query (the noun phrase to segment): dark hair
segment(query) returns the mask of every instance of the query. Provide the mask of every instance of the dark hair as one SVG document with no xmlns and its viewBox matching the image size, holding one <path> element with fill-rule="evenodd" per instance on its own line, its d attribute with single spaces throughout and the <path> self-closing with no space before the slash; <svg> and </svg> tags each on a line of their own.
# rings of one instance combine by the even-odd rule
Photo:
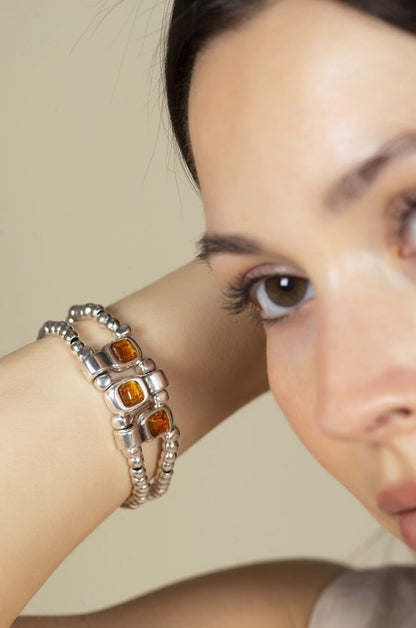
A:
<svg viewBox="0 0 416 628">
<path fill-rule="evenodd" d="M 198 183 L 197 175 L 189 139 L 187 107 L 190 83 L 194 64 L 197 56 L 207 43 L 220 34 L 238 27 L 270 4 L 274 4 L 277 0 L 175 0 L 168 29 L 165 59 L 165 86 L 169 113 L 174 134 L 184 161 L 194 181 Z M 416 0 L 334 0 L 374 16 L 416 35 Z"/>
</svg>

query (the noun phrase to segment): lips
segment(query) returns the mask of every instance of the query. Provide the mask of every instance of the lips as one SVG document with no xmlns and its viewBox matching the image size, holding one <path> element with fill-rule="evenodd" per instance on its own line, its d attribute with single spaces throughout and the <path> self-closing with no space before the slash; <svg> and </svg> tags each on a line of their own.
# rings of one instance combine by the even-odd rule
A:
<svg viewBox="0 0 416 628">
<path fill-rule="evenodd" d="M 378 494 L 377 501 L 379 509 L 387 514 L 398 515 L 399 525 L 403 539 L 407 545 L 416 551 L 416 483 L 410 483 L 400 487 L 383 491 Z"/>
<path fill-rule="evenodd" d="M 414 482 L 395 488 L 379 492 L 377 499 L 378 507 L 384 512 L 388 514 L 397 514 L 405 511 L 416 510 L 416 483 Z"/>
</svg>

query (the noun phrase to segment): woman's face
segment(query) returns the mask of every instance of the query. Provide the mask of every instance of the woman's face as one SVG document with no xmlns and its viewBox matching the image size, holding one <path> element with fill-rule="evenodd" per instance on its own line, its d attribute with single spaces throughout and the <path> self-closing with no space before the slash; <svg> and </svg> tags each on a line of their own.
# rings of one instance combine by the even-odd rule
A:
<svg viewBox="0 0 416 628">
<path fill-rule="evenodd" d="M 245 290 L 257 304 L 267 337 L 268 370 L 271 390 L 290 423 L 313 455 L 363 503 L 384 526 L 416 549 L 416 526 L 380 509 L 403 510 L 410 500 L 416 508 L 416 208 L 416 38 L 375 19 L 328 0 L 280 0 L 233 32 L 227 32 L 211 42 L 198 59 L 193 75 L 189 104 L 189 130 L 205 208 L 207 233 L 205 244 L 213 270 L 223 285 L 234 285 L 233 295 L 244 300 L 241 284 L 253 287 Z M 391 499 L 379 498 L 380 490 L 400 489 Z"/>
</svg>

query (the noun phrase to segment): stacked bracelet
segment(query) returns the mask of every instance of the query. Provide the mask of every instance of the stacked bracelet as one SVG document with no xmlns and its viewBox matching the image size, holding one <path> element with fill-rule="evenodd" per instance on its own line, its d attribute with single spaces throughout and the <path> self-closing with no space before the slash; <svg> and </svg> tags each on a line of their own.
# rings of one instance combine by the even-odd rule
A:
<svg viewBox="0 0 416 628">
<path fill-rule="evenodd" d="M 38 339 L 48 335 L 57 335 L 63 338 L 81 361 L 83 373 L 94 385 L 96 389 L 103 392 L 106 404 L 113 414 L 111 423 L 113 428 L 116 444 L 127 460 L 132 484 L 132 491 L 129 497 L 121 506 L 135 509 L 146 501 L 165 494 L 169 486 L 178 449 L 179 430 L 174 424 L 171 410 L 167 404 L 169 397 L 167 390 L 168 381 L 164 374 L 150 358 L 143 358 L 142 352 L 138 344 L 131 336 L 131 328 L 127 325 L 122 325 L 99 305 L 89 303 L 85 305 L 71 307 L 66 321 L 48 321 L 39 330 Z M 108 343 L 100 351 L 96 351 L 81 341 L 73 325 L 82 318 L 92 318 L 116 334 L 116 340 Z M 154 479 L 150 483 L 145 467 L 141 443 L 160 437 L 162 445 L 157 472 Z"/>
</svg>

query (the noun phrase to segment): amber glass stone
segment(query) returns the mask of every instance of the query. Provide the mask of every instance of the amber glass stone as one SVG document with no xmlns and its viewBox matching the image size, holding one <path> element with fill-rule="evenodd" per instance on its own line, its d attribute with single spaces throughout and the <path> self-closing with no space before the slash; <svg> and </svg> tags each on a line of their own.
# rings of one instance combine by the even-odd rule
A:
<svg viewBox="0 0 416 628">
<path fill-rule="evenodd" d="M 118 389 L 120 397 L 123 403 L 127 407 L 131 407 L 141 402 L 144 398 L 144 394 L 138 382 L 133 380 L 132 380 L 120 385 L 119 389 Z"/>
<path fill-rule="evenodd" d="M 148 428 L 150 433 L 152 437 L 156 437 L 170 430 L 170 423 L 168 415 L 166 411 L 161 409 L 151 415 L 148 420 Z"/>
<path fill-rule="evenodd" d="M 138 353 L 136 349 L 130 340 L 126 339 L 121 339 L 111 344 L 111 347 L 114 355 L 119 362 L 124 363 L 128 362 L 138 357 Z"/>
</svg>

